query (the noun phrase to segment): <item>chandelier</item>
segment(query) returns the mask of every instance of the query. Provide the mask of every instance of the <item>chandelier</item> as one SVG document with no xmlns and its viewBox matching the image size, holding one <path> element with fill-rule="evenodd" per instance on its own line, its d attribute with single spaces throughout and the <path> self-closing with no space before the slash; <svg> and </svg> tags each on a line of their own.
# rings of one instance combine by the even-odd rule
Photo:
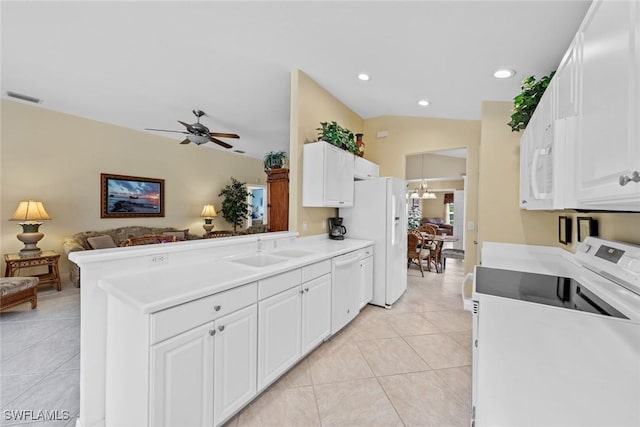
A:
<svg viewBox="0 0 640 427">
<path fill-rule="evenodd" d="M 410 196 L 411 199 L 435 199 L 436 195 L 432 192 L 428 192 L 428 187 L 424 180 L 424 154 L 422 154 L 421 159 L 421 182 L 420 186 L 414 189 Z"/>
</svg>

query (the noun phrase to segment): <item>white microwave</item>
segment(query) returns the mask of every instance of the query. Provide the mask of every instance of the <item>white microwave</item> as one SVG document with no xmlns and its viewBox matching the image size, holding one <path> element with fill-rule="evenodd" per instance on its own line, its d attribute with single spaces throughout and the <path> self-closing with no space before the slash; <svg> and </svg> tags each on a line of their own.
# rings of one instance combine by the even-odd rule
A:
<svg viewBox="0 0 640 427">
<path fill-rule="evenodd" d="M 521 139 L 520 171 L 520 208 L 530 210 L 546 210 L 565 209 L 569 202 L 566 198 L 569 193 L 565 189 L 570 188 L 575 171 L 574 160 L 566 154 L 572 152 L 571 147 L 575 142 L 577 127 L 577 121 L 575 117 L 555 120 L 544 129 L 534 129 L 530 132 L 526 132 Z"/>
</svg>

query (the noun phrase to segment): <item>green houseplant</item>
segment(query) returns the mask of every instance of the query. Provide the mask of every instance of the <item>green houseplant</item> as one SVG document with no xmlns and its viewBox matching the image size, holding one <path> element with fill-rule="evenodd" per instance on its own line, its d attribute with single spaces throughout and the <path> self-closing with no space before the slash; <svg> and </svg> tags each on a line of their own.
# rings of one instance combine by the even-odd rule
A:
<svg viewBox="0 0 640 427">
<path fill-rule="evenodd" d="M 511 121 L 507 124 L 511 127 L 512 132 L 524 130 L 532 116 L 539 102 L 547 88 L 556 71 L 553 71 L 547 76 L 542 77 L 541 79 L 536 81 L 534 76 L 526 77 L 522 82 L 521 89 L 521 93 L 514 98 L 514 108 L 511 117 Z"/>
<path fill-rule="evenodd" d="M 221 211 L 225 220 L 233 225 L 233 231 L 236 232 L 238 226 L 242 225 L 249 215 L 249 204 L 247 199 L 250 194 L 247 189 L 246 184 L 231 177 L 231 184 L 227 185 L 217 196 L 224 196 L 224 198 Z"/>
<path fill-rule="evenodd" d="M 316 129 L 319 131 L 318 136 L 318 140 L 323 140 L 342 149 L 357 155 L 360 153 L 360 148 L 357 146 L 354 133 L 347 129 L 340 126 L 336 121 L 329 122 L 320 122 L 321 127 Z"/>
<path fill-rule="evenodd" d="M 279 151 L 277 152 L 271 151 L 264 156 L 263 163 L 265 171 L 273 169 L 283 168 L 286 162 L 286 153 L 283 151 Z"/>
</svg>

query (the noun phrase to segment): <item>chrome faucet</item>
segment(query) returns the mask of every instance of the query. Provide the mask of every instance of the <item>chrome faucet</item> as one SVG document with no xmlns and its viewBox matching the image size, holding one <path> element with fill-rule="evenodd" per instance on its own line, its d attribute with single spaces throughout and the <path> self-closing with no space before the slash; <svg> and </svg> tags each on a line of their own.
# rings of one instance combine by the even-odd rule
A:
<svg viewBox="0 0 640 427">
<path fill-rule="evenodd" d="M 257 252 L 261 252 L 262 250 L 262 240 L 261 238 L 257 238 Z"/>
</svg>

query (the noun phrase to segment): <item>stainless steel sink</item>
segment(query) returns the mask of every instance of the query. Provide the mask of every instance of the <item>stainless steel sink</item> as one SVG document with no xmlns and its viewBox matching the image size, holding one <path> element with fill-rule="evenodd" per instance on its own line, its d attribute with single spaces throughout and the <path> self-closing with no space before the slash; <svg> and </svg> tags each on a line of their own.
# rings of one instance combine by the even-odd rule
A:
<svg viewBox="0 0 640 427">
<path fill-rule="evenodd" d="M 314 254 L 317 252 L 305 250 L 287 249 L 286 250 L 282 250 L 274 252 L 271 253 L 274 255 L 281 256 L 291 258 L 295 258 L 302 257 Z"/>
<path fill-rule="evenodd" d="M 255 267 L 265 267 L 284 262 L 288 261 L 288 258 L 280 256 L 276 256 L 268 254 L 258 254 L 240 258 L 234 259 L 230 259 L 231 262 L 242 264 Z"/>
</svg>

